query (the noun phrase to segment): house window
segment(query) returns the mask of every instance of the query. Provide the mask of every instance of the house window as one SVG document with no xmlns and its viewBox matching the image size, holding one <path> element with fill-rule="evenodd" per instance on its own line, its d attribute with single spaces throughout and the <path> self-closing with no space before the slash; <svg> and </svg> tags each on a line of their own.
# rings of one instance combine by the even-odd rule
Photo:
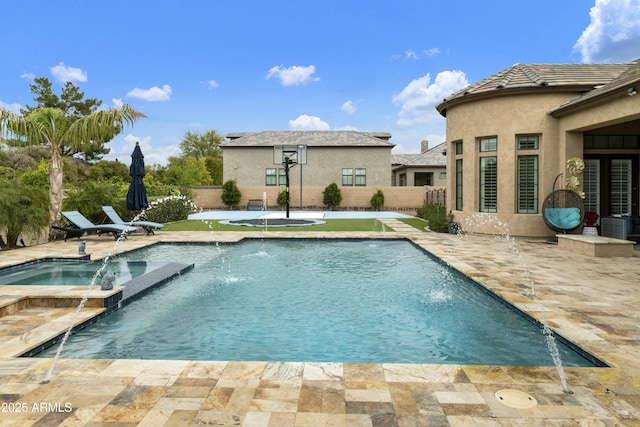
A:
<svg viewBox="0 0 640 427">
<path fill-rule="evenodd" d="M 539 175 L 539 157 L 535 154 L 531 154 L 531 151 L 539 149 L 539 135 L 517 135 L 516 140 L 518 150 L 529 153 L 517 156 L 516 165 L 516 212 L 523 214 L 534 214 L 538 213 Z"/>
<path fill-rule="evenodd" d="M 583 174 L 583 187 L 585 194 L 584 205 L 585 211 L 594 211 L 601 214 L 601 207 L 600 176 L 601 172 L 600 167 L 600 159 L 584 159 L 585 166 Z"/>
<path fill-rule="evenodd" d="M 456 159 L 455 191 L 456 209 L 460 211 L 463 210 L 463 159 Z"/>
<path fill-rule="evenodd" d="M 278 169 L 279 181 L 279 185 L 286 185 L 286 172 L 284 168 L 280 168 Z"/>
<path fill-rule="evenodd" d="M 519 135 L 517 138 L 518 150 L 539 150 L 539 135 Z"/>
<path fill-rule="evenodd" d="M 442 180 L 446 179 L 446 171 L 442 171 L 441 173 L 440 171 L 440 176 L 438 177 Z"/>
<path fill-rule="evenodd" d="M 267 168 L 266 171 L 266 185 L 269 186 L 275 186 L 276 184 L 276 168 Z"/>
<path fill-rule="evenodd" d="M 483 138 L 479 139 L 480 148 L 480 152 L 490 152 L 497 151 L 497 138 L 495 137 L 491 137 L 489 138 Z"/>
<path fill-rule="evenodd" d="M 460 155 L 463 154 L 463 146 L 462 141 L 461 141 L 453 143 L 455 144 L 455 153 L 456 155 Z"/>
<path fill-rule="evenodd" d="M 523 214 L 534 214 L 538 213 L 538 155 L 522 155 L 517 157 L 517 212 Z"/>
<path fill-rule="evenodd" d="M 404 173 L 399 175 L 399 186 L 406 186 L 406 173 L 405 175 Z"/>
<path fill-rule="evenodd" d="M 632 159 L 612 159 L 610 166 L 610 206 L 611 214 L 616 215 L 631 215 L 632 201 Z"/>
<path fill-rule="evenodd" d="M 345 186 L 353 186 L 353 169 L 349 168 L 343 168 L 342 171 L 342 185 Z"/>
<path fill-rule="evenodd" d="M 480 203 L 479 212 L 497 212 L 497 157 L 495 156 L 480 157 L 480 193 L 479 195 Z"/>
<path fill-rule="evenodd" d="M 417 172 L 415 173 L 414 174 L 414 186 L 432 186 L 433 184 L 433 173 L 431 172 Z"/>
<path fill-rule="evenodd" d="M 584 149 L 636 149 L 640 148 L 640 135 L 584 135 Z"/>
<path fill-rule="evenodd" d="M 355 171 L 355 185 L 358 186 L 366 186 L 366 169 L 364 168 L 356 168 Z"/>
</svg>

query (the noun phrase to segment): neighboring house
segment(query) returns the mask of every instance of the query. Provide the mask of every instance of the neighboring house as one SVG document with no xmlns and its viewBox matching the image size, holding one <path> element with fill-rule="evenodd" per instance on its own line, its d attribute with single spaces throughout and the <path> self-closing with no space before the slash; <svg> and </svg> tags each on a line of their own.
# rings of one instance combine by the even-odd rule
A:
<svg viewBox="0 0 640 427">
<path fill-rule="evenodd" d="M 582 179 L 586 210 L 594 210 L 600 215 L 638 215 L 640 194 L 640 95 L 640 60 L 622 64 L 517 64 L 451 95 L 436 108 L 446 118 L 447 152 L 447 207 L 470 231 L 492 233 L 507 231 L 514 235 L 544 237 L 553 234 L 546 226 L 541 216 L 541 206 L 546 196 L 552 191 L 555 178 L 562 173 L 567 176 L 566 161 L 574 157 L 584 158 L 586 166 Z M 496 217 L 495 224 L 473 219 L 480 212 Z M 500 230 L 498 224 L 507 224 L 508 230 Z M 562 187 L 563 179 L 558 179 L 558 187 Z"/>
<path fill-rule="evenodd" d="M 274 187 L 285 184 L 284 168 L 279 160 L 274 161 L 274 147 L 283 145 L 293 147 L 306 146 L 306 164 L 292 167 L 290 171 L 290 183 L 304 182 L 303 186 L 318 186 L 325 187 L 334 182 L 343 187 L 364 187 L 389 186 L 391 173 L 391 151 L 395 144 L 388 142 L 392 134 L 379 132 L 333 131 L 265 131 L 251 133 L 247 132 L 226 134 L 228 140 L 219 146 L 223 151 L 223 181 L 236 180 L 238 185 L 257 187 L 261 186 Z"/>
<path fill-rule="evenodd" d="M 400 154 L 392 155 L 392 185 L 399 186 L 425 186 L 446 187 L 446 142 L 429 149 L 427 140 L 423 140 L 421 144 L 421 154 Z"/>
</svg>

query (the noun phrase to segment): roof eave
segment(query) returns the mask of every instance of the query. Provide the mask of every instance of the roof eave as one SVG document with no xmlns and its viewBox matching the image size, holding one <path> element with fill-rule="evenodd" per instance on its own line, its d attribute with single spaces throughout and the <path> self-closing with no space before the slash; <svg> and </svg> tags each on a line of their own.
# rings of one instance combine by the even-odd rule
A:
<svg viewBox="0 0 640 427">
<path fill-rule="evenodd" d="M 529 86 L 514 87 L 508 88 L 496 88 L 492 90 L 487 90 L 474 93 L 470 92 L 463 93 L 462 96 L 457 96 L 453 98 L 446 99 L 440 104 L 436 106 L 437 111 L 444 117 L 446 117 L 446 111 L 451 107 L 467 103 L 485 99 L 497 98 L 505 96 L 512 96 L 537 94 L 560 93 L 572 93 L 578 96 L 579 94 L 588 92 L 594 89 L 593 84 L 575 84 L 573 85 L 564 85 L 560 86 L 546 85 L 537 86 L 533 87 Z"/>
<path fill-rule="evenodd" d="M 613 91 L 609 91 L 599 94 L 591 96 L 583 101 L 571 102 L 565 105 L 559 107 L 549 112 L 552 117 L 557 118 L 565 116 L 584 109 L 608 102 L 617 98 L 622 98 L 627 96 L 627 87 L 625 86 Z"/>
</svg>

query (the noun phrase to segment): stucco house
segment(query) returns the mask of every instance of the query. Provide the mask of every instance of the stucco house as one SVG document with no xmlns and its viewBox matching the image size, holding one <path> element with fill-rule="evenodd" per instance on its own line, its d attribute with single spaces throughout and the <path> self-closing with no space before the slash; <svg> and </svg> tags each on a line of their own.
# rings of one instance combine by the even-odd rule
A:
<svg viewBox="0 0 640 427">
<path fill-rule="evenodd" d="M 274 186 L 284 185 L 284 168 L 282 164 L 274 164 L 274 147 L 283 145 L 293 147 L 306 146 L 306 164 L 290 168 L 290 181 L 296 183 L 302 180 L 305 186 L 326 186 L 334 182 L 343 187 L 364 186 L 372 187 L 389 185 L 391 173 L 391 151 L 395 144 L 388 142 L 392 134 L 379 132 L 335 131 L 263 131 L 232 133 L 226 135 L 228 140 L 219 146 L 223 151 L 223 181 L 236 180 L 239 186 Z"/>
<path fill-rule="evenodd" d="M 427 140 L 421 141 L 421 153 L 417 154 L 396 154 L 392 155 L 392 185 L 399 186 L 423 186 L 446 187 L 446 142 L 442 143 L 430 148 Z"/>
<path fill-rule="evenodd" d="M 480 212 L 496 218 L 497 222 L 507 224 L 512 235 L 546 237 L 554 234 L 546 226 L 541 216 L 541 208 L 544 198 L 552 191 L 555 178 L 563 172 L 560 187 L 566 177 L 566 161 L 574 157 L 583 158 L 586 166 L 582 177 L 582 189 L 586 194 L 585 209 L 596 211 L 600 216 L 619 215 L 638 215 L 640 168 L 640 74 L 640 60 L 619 64 L 516 64 L 451 95 L 435 108 L 446 118 L 447 152 L 447 207 L 469 231 L 493 233 L 497 231 L 483 221 L 472 220 Z"/>
</svg>

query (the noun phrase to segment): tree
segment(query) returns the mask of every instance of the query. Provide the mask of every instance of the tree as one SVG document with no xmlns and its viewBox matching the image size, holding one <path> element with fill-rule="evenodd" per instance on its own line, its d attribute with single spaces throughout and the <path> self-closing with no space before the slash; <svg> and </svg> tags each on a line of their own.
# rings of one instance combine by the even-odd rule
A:
<svg viewBox="0 0 640 427">
<path fill-rule="evenodd" d="M 32 110 L 25 115 L 16 114 L 0 108 L 0 130 L 2 134 L 16 137 L 19 143 L 26 145 L 44 144 L 50 149 L 49 177 L 50 225 L 61 220 L 61 215 L 63 172 L 63 147 L 74 148 L 78 152 L 82 152 L 85 146 L 92 145 L 94 141 L 103 141 L 111 138 L 122 130 L 125 124 L 132 126 L 138 119 L 146 116 L 125 103 L 122 107 L 95 111 L 88 115 L 77 119 L 71 123 L 69 119 L 60 108 L 40 107 Z"/>
<path fill-rule="evenodd" d="M 323 194 L 323 204 L 329 207 L 330 210 L 340 205 L 342 200 L 342 196 L 341 191 L 335 182 L 333 182 L 324 189 Z"/>
<path fill-rule="evenodd" d="M 203 160 L 212 180 L 211 185 L 222 185 L 222 152 L 219 146 L 223 140 L 223 136 L 219 135 L 214 129 L 201 134 L 196 132 L 187 131 L 183 137 L 182 141 L 179 143 L 179 147 L 182 152 L 182 157 L 192 157 L 198 160 Z"/>
<path fill-rule="evenodd" d="M 221 197 L 224 204 L 229 207 L 234 207 L 238 205 L 241 199 L 241 193 L 238 188 L 235 180 L 227 180 L 223 185 L 223 191 Z"/>
<path fill-rule="evenodd" d="M 190 186 L 202 186 L 211 185 L 212 181 L 206 166 L 204 159 L 197 159 L 193 156 L 177 157 L 172 157 L 168 158 L 168 163 L 166 171 L 166 181 L 168 184 L 187 187 Z"/>
<path fill-rule="evenodd" d="M 62 88 L 60 97 L 53 91 L 52 84 L 47 77 L 37 77 L 30 86 L 31 93 L 35 95 L 34 100 L 38 104 L 34 107 L 28 105 L 20 111 L 23 116 L 27 116 L 37 108 L 53 108 L 61 110 L 64 120 L 59 120 L 58 126 L 67 127 L 77 120 L 87 116 L 98 110 L 103 101 L 93 98 L 84 99 L 84 93 L 71 82 L 66 82 Z M 95 138 L 89 141 L 85 141 L 82 146 L 70 145 L 63 141 L 61 151 L 64 156 L 70 156 L 79 155 L 88 161 L 95 160 L 108 153 L 109 149 L 104 147 L 104 144 L 110 141 L 123 130 L 117 126 L 113 126 L 111 134 L 107 131 L 102 138 Z"/>
<path fill-rule="evenodd" d="M 212 185 L 221 185 L 223 180 L 223 163 L 222 158 L 206 157 L 205 156 L 204 160 L 206 168 L 212 180 Z"/>
<path fill-rule="evenodd" d="M 183 156 L 190 156 L 194 157 L 198 160 L 205 157 L 220 158 L 223 156 L 219 146 L 224 138 L 213 129 L 202 134 L 195 132 L 187 131 L 184 135 L 182 140 L 178 144 Z"/>
<path fill-rule="evenodd" d="M 113 161 L 107 160 L 101 160 L 90 166 L 89 171 L 88 171 L 90 179 L 96 180 L 105 179 L 116 179 L 126 183 L 130 181 L 129 169 L 127 165 L 117 160 Z"/>
</svg>

